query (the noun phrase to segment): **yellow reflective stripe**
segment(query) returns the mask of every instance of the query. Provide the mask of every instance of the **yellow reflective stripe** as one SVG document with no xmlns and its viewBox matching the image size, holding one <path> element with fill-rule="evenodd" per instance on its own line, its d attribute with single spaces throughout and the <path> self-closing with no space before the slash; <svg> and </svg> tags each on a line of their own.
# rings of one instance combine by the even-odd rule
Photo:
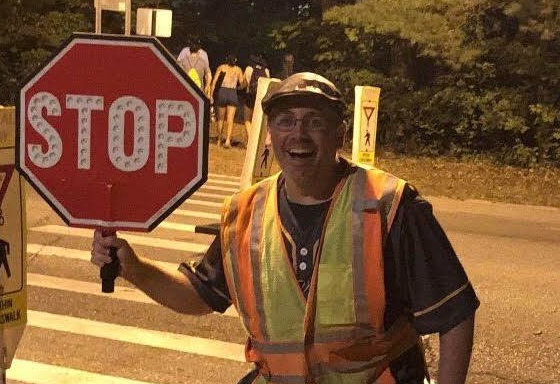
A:
<svg viewBox="0 0 560 384">
<path fill-rule="evenodd" d="M 263 240 L 262 234 L 264 223 L 264 216 L 268 193 L 271 182 L 267 181 L 266 183 L 261 183 L 258 188 L 254 200 L 254 204 L 252 212 L 249 250 L 251 260 L 252 282 L 254 289 L 254 295 L 256 314 L 259 317 L 255 321 L 264 340 L 269 340 L 269 338 L 265 323 L 264 298 L 261 281 L 262 272 L 261 267 L 261 244 Z"/>
<path fill-rule="evenodd" d="M 295 276 L 295 272 L 290 263 L 282 237 L 281 225 L 278 212 L 277 186 L 278 174 L 271 181 L 264 216 L 262 237 L 263 237 L 261 260 L 262 291 L 268 293 L 263 296 L 263 304 L 265 328 L 270 339 L 279 342 L 301 340 L 303 333 L 303 321 L 305 310 L 305 299 L 302 294 Z"/>
<path fill-rule="evenodd" d="M 326 329 L 333 326 L 343 324 L 352 324 L 356 322 L 354 306 L 354 280 L 352 263 L 353 233 L 352 224 L 352 181 L 355 175 L 351 175 L 346 179 L 339 192 L 331 204 L 330 213 L 325 224 L 326 228 L 324 232 L 318 268 L 316 299 L 316 310 L 315 325 L 317 333 L 321 333 L 321 329 Z"/>
</svg>

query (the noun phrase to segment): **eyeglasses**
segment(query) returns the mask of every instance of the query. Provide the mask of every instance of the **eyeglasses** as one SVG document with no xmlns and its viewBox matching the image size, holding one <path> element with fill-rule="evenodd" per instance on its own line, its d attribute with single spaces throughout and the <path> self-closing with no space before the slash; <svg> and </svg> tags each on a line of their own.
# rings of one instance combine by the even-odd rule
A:
<svg viewBox="0 0 560 384">
<path fill-rule="evenodd" d="M 329 127 L 329 121 L 325 118 L 319 115 L 307 115 L 302 118 L 296 118 L 295 114 L 287 113 L 281 113 L 272 117 L 269 123 L 272 129 L 283 132 L 287 132 L 292 130 L 299 121 L 307 132 L 319 132 L 327 130 Z"/>
</svg>

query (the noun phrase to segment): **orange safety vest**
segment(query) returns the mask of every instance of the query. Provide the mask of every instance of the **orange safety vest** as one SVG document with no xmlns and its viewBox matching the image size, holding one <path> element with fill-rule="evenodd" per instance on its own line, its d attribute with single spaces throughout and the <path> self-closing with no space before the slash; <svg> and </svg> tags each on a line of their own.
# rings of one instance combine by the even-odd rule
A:
<svg viewBox="0 0 560 384">
<path fill-rule="evenodd" d="M 246 347 L 246 360 L 257 364 L 260 374 L 253 383 L 336 384 L 378 383 L 387 384 L 396 382 L 388 368 L 391 361 L 419 342 L 419 337 L 405 316 L 401 317 L 387 330 L 384 325 L 385 301 L 383 246 L 397 209 L 406 182 L 380 170 L 356 167 L 356 171 L 341 181 L 336 188 L 315 256 L 314 267 L 308 299 L 304 297 L 297 281 L 282 238 L 283 228 L 278 213 L 277 188 L 279 173 L 226 200 L 222 216 L 221 239 L 224 269 L 230 294 L 248 335 Z"/>
</svg>

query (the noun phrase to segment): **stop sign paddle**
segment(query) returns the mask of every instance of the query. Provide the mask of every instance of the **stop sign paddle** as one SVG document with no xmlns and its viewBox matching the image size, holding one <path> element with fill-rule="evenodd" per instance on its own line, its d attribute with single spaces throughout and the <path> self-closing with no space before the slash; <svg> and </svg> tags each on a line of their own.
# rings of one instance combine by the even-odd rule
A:
<svg viewBox="0 0 560 384">
<path fill-rule="evenodd" d="M 131 37 L 108 35 L 74 34 L 62 46 L 56 55 L 29 78 L 20 91 L 17 102 L 16 163 L 18 169 L 69 226 L 104 229 L 106 234 L 117 230 L 150 231 L 207 180 L 209 101 L 156 38 L 149 37 Z M 103 291 L 113 289 L 109 285 Z"/>
</svg>

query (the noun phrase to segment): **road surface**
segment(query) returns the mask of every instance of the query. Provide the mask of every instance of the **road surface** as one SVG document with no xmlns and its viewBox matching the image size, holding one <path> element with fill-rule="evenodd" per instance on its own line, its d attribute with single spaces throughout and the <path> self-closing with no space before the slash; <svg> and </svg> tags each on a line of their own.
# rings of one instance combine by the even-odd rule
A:
<svg viewBox="0 0 560 384">
<path fill-rule="evenodd" d="M 243 332 L 234 312 L 197 317 L 179 315 L 156 304 L 122 280 L 118 280 L 115 294 L 101 294 L 97 268 L 89 263 L 92 230 L 69 229 L 32 189 L 28 188 L 28 286 L 29 323 L 7 378 L 10 383 L 62 384 L 71 383 L 133 384 L 150 383 L 221 384 L 234 383 L 251 368 L 243 360 Z M 560 384 L 560 209 L 507 205 L 473 201 L 462 202 L 431 197 L 437 216 L 446 230 L 470 277 L 482 303 L 478 312 L 473 359 L 468 379 L 468 384 Z M 224 197 L 237 189 L 238 178 L 212 174 L 208 182 L 154 231 L 148 234 L 125 233 L 137 252 L 160 262 L 164 267 L 174 269 L 181 261 L 199 258 L 212 240 L 212 236 L 192 232 L 194 225 L 214 223 L 219 220 L 220 203 Z M 431 336 L 428 357 L 432 363 L 437 360 L 437 338 Z"/>
</svg>

